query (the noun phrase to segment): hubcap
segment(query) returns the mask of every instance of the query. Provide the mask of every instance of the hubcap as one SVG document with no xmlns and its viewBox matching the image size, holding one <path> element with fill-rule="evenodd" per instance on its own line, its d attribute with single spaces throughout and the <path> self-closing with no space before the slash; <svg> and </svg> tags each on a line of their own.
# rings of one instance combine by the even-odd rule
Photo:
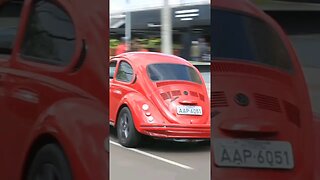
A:
<svg viewBox="0 0 320 180">
<path fill-rule="evenodd" d="M 128 122 L 129 122 L 128 116 L 127 113 L 124 113 L 121 118 L 121 130 L 122 138 L 123 136 L 126 140 L 128 138 L 129 130 Z"/>
</svg>

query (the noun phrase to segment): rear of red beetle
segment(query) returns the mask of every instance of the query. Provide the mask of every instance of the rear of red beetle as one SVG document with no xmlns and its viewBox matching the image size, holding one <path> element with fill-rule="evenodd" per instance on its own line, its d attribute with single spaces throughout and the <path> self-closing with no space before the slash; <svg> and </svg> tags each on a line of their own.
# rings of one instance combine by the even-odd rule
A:
<svg viewBox="0 0 320 180">
<path fill-rule="evenodd" d="M 111 59 L 110 64 L 110 74 L 114 74 L 110 77 L 110 123 L 117 128 L 119 141 L 123 145 L 129 147 L 134 147 L 138 145 L 144 135 L 158 138 L 180 140 L 186 141 L 193 140 L 208 140 L 210 137 L 210 106 L 208 95 L 203 77 L 200 73 L 192 64 L 181 58 L 174 56 L 157 53 L 151 53 L 133 52 L 117 56 Z"/>
<path fill-rule="evenodd" d="M 212 74 L 213 81 L 212 102 L 211 106 L 212 110 L 213 141 L 212 146 L 213 150 L 212 159 L 212 179 L 312 179 L 313 173 L 313 161 L 315 157 L 312 124 L 313 119 L 308 92 L 302 71 L 294 51 L 286 35 L 274 21 L 248 1 L 244 0 L 217 0 L 212 2 L 212 36 L 213 58 Z"/>
</svg>

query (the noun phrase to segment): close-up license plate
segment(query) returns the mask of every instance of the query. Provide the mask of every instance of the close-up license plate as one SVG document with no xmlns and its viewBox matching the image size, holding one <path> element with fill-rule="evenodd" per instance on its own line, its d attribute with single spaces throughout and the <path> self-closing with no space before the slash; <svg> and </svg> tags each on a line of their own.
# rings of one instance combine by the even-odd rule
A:
<svg viewBox="0 0 320 180">
<path fill-rule="evenodd" d="M 202 115 L 202 107 L 200 106 L 184 106 L 180 105 L 182 106 L 177 106 L 177 114 L 182 115 Z"/>
<path fill-rule="evenodd" d="M 271 141 L 249 140 L 227 139 L 213 139 L 214 152 L 215 164 L 221 167 L 233 167 L 262 168 L 285 169 L 294 169 L 294 158 L 291 143 L 284 141 Z"/>
</svg>

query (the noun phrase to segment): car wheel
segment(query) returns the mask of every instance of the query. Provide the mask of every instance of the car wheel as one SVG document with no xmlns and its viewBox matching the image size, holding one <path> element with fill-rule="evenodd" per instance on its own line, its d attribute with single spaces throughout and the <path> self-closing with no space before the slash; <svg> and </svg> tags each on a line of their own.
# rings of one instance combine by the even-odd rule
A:
<svg viewBox="0 0 320 180">
<path fill-rule="evenodd" d="M 125 107 L 123 108 L 122 108 L 119 114 L 117 121 L 117 134 L 119 141 L 120 144 L 126 147 L 130 147 L 129 148 L 135 147 L 139 145 L 141 140 L 141 135 L 135 128 L 131 113 L 129 109 L 130 108 Z"/>
<path fill-rule="evenodd" d="M 72 180 L 71 170 L 69 166 L 68 162 L 63 152 L 60 147 L 54 144 L 48 144 L 41 148 L 36 154 L 32 162 L 27 174 L 27 180 Z"/>
</svg>

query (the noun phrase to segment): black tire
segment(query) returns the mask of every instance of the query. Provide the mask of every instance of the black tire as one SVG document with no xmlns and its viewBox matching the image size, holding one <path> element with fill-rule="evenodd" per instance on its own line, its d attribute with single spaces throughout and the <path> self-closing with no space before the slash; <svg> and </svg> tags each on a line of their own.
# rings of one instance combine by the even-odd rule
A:
<svg viewBox="0 0 320 180">
<path fill-rule="evenodd" d="M 49 144 L 44 146 L 36 153 L 36 154 L 27 173 L 27 180 L 72 180 L 72 175 L 70 167 L 66 157 L 60 147 L 55 144 Z"/>
<path fill-rule="evenodd" d="M 130 108 L 125 107 L 121 109 L 117 120 L 117 134 L 119 142 L 121 145 L 129 148 L 138 147 L 136 146 L 140 145 L 141 139 L 141 134 L 136 130 L 131 113 L 129 109 Z"/>
</svg>

